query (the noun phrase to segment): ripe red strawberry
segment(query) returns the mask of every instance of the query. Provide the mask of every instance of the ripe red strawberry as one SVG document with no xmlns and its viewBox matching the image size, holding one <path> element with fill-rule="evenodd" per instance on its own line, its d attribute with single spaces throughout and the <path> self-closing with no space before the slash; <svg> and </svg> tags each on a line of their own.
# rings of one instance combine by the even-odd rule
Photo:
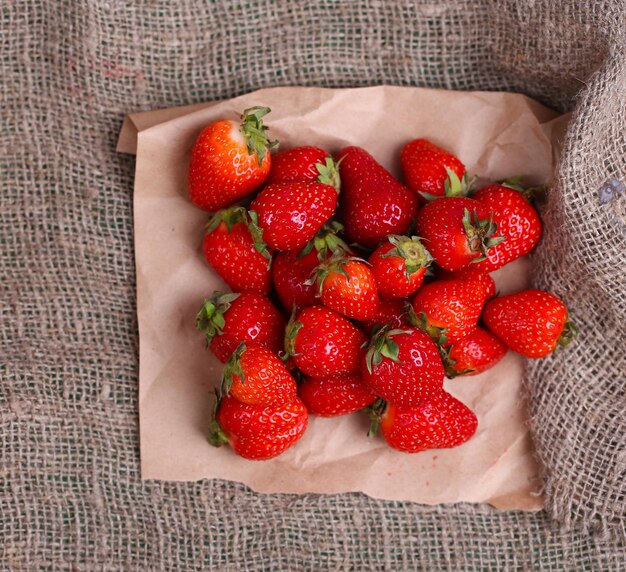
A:
<svg viewBox="0 0 626 572">
<path fill-rule="evenodd" d="M 484 372 L 496 365 L 506 355 L 507 347 L 496 336 L 481 327 L 477 327 L 472 333 L 451 345 L 444 357 L 444 363 L 446 367 L 446 377 L 451 378 L 462 375 L 476 375 Z"/>
<path fill-rule="evenodd" d="M 430 449 L 456 447 L 469 440 L 475 433 L 478 425 L 478 421 L 475 415 L 468 407 L 445 391 L 441 392 L 426 403 L 414 408 L 407 408 L 388 403 L 385 411 L 382 415 L 380 426 L 382 434 L 386 441 L 392 448 L 409 453 L 415 453 Z"/>
<path fill-rule="evenodd" d="M 388 298 L 402 298 L 413 294 L 422 285 L 427 268 L 432 261 L 432 257 L 420 242 L 418 237 L 413 237 L 390 235 L 385 242 L 374 251 L 369 259 L 376 282 L 380 296 Z"/>
<path fill-rule="evenodd" d="M 204 302 L 196 321 L 197 328 L 206 335 L 207 342 L 211 350 L 221 362 L 225 363 L 241 342 L 252 343 L 257 343 L 276 354 L 282 351 L 286 324 L 286 320 L 280 312 L 266 296 L 256 292 L 248 291 L 240 294 L 216 292 Z"/>
<path fill-rule="evenodd" d="M 206 260 L 222 278 L 235 293 L 250 290 L 268 294 L 271 287 L 271 275 L 270 268 L 272 256 L 261 237 L 261 232 L 255 222 L 255 216 L 249 213 L 242 207 L 234 207 L 218 212 L 212 217 L 207 227 L 203 243 L 203 251 Z"/>
<path fill-rule="evenodd" d="M 268 185 L 259 193 L 249 208 L 258 214 L 258 223 L 263 232 L 263 238 L 270 248 L 282 251 L 290 251 L 299 252 L 315 235 L 334 213 L 337 205 L 337 190 L 330 185 L 316 182 L 295 181 Z"/>
<path fill-rule="evenodd" d="M 362 381 L 360 375 L 347 375 L 343 374 L 324 378 L 316 378 L 308 377 L 298 386 L 298 393 L 310 413 L 320 416 L 329 417 L 343 415 L 357 411 L 374 403 L 376 397 Z"/>
<path fill-rule="evenodd" d="M 383 328 L 372 338 L 367 352 L 362 359 L 362 370 L 363 380 L 375 394 L 395 404 L 405 407 L 415 407 L 427 401 L 443 389 L 444 369 L 437 346 L 426 333 L 416 328 L 408 328 L 404 330 L 390 330 Z"/>
<path fill-rule="evenodd" d="M 224 396 L 218 403 L 210 429 L 209 442 L 218 447 L 229 442 L 235 453 L 247 459 L 263 460 L 278 456 L 301 438 L 305 431 L 308 421 L 308 413 L 302 401 L 296 396 L 290 403 L 274 406 L 247 405 L 230 396 Z"/>
<path fill-rule="evenodd" d="M 436 276 L 438 280 L 458 280 L 478 282 L 482 287 L 484 291 L 485 299 L 490 299 L 496 295 L 496 288 L 494 280 L 487 272 L 480 268 L 481 264 L 472 264 L 462 269 L 455 272 L 450 272 L 442 269 L 438 269 Z"/>
<path fill-rule="evenodd" d="M 497 226 L 490 218 L 490 210 L 481 203 L 473 199 L 462 197 L 443 197 L 426 204 L 418 213 L 416 227 L 416 231 L 422 239 L 424 244 L 438 265 L 447 270 L 452 271 L 460 270 L 469 264 L 484 259 L 489 249 L 505 240 L 503 236 L 497 236 Z"/>
<path fill-rule="evenodd" d="M 251 405 L 279 405 L 291 402 L 295 397 L 297 390 L 296 382 L 281 359 L 265 347 L 254 343 L 247 345 L 242 342 L 226 363 L 224 370 L 222 385 L 222 394 L 230 394 L 243 403 Z"/>
<path fill-rule="evenodd" d="M 316 271 L 317 277 L 318 292 L 322 303 L 329 308 L 342 315 L 357 320 L 368 320 L 373 318 L 376 314 L 378 306 L 378 295 L 375 277 L 365 262 L 357 258 L 340 255 L 333 257 L 319 266 Z"/>
<path fill-rule="evenodd" d="M 262 117 L 271 111 L 266 107 L 254 107 L 243 111 L 241 124 L 231 120 L 222 120 L 211 123 L 200 134 L 193 146 L 188 175 L 188 191 L 191 202 L 202 210 L 213 211 L 231 205 L 241 198 L 251 193 L 261 186 L 269 174 L 271 163 L 269 149 L 278 144 L 269 140 L 265 132 L 268 128 L 263 125 Z"/>
<path fill-rule="evenodd" d="M 484 292 L 479 283 L 459 280 L 436 281 L 422 287 L 415 296 L 413 302 L 413 322 L 426 330 L 436 342 L 443 344 L 448 344 L 456 342 L 470 334 L 476 327 L 485 301 Z"/>
<path fill-rule="evenodd" d="M 334 186 L 338 191 L 340 187 L 340 181 L 337 167 L 332 157 L 324 150 L 318 147 L 310 146 L 301 146 L 276 153 L 272 158 L 272 166 L 267 180 L 268 184 L 299 181 L 320 182 Z"/>
<path fill-rule="evenodd" d="M 299 254 L 291 253 L 280 253 L 276 256 L 272 265 L 272 276 L 276 292 L 281 303 L 287 311 L 291 312 L 294 306 L 299 311 L 305 307 L 315 305 L 317 292 L 315 284 L 307 283 L 311 277 L 315 268 L 322 262 L 328 259 L 331 255 L 343 253 L 351 254 L 349 247 L 336 235 L 343 227 L 337 221 L 324 226 Z"/>
<path fill-rule="evenodd" d="M 567 345 L 578 332 L 574 324 L 568 321 L 568 313 L 565 305 L 557 296 L 545 291 L 531 289 L 508 295 L 494 298 L 486 304 L 483 314 L 483 319 L 489 330 L 501 339 L 512 350 L 531 359 L 545 357 L 556 349 L 557 345 Z"/>
<path fill-rule="evenodd" d="M 365 352 L 364 345 L 367 341 L 366 335 L 349 321 L 345 318 L 323 306 L 313 306 L 304 309 L 288 324 L 285 339 L 285 347 L 287 354 L 292 356 L 297 367 L 306 375 L 313 377 L 327 377 L 338 374 L 359 373 L 361 365 L 361 357 Z"/>
<path fill-rule="evenodd" d="M 386 299 L 384 298 L 379 298 L 379 303 L 377 313 L 371 320 L 367 321 L 362 324 L 363 330 L 369 335 L 376 326 L 382 327 L 388 325 L 390 330 L 397 329 L 402 329 L 406 326 L 410 326 L 406 308 L 407 300 L 399 298 Z"/>
<path fill-rule="evenodd" d="M 400 159 L 405 182 L 411 191 L 423 198 L 430 200 L 437 197 L 446 195 L 452 185 L 452 181 L 459 182 L 466 178 L 466 170 L 464 165 L 456 156 L 425 139 L 415 139 L 404 146 L 401 151 Z"/>
<path fill-rule="evenodd" d="M 340 201 L 343 212 L 347 238 L 364 246 L 374 248 L 390 234 L 405 234 L 417 212 L 418 204 L 416 197 L 375 160 L 372 156 L 360 147 L 347 147 L 337 155 L 342 185 Z"/>
<path fill-rule="evenodd" d="M 499 184 L 493 184 L 479 190 L 472 198 L 482 204 L 493 213 L 493 220 L 498 229 L 498 233 L 507 239 L 503 242 L 494 246 L 487 251 L 487 259 L 476 265 L 486 272 L 491 272 L 522 256 L 527 254 L 537 245 L 542 233 L 542 225 L 538 213 L 532 205 L 525 197 L 521 189 Z"/>
</svg>

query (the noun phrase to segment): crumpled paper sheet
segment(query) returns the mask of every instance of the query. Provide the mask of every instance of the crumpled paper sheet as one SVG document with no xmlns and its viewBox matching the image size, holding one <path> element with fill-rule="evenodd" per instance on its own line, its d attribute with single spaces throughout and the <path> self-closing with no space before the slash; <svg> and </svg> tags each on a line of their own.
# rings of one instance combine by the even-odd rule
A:
<svg viewBox="0 0 626 572">
<path fill-rule="evenodd" d="M 361 145 L 395 174 L 399 173 L 399 152 L 403 144 L 415 137 L 426 137 L 456 153 L 481 183 L 523 174 L 525 183 L 542 184 L 550 181 L 566 119 L 522 95 L 481 92 L 457 92 L 416 88 L 383 86 L 361 89 L 283 88 L 264 89 L 231 100 L 136 114 L 126 118 L 117 151 L 137 154 L 134 202 L 138 318 L 140 339 L 140 437 L 142 478 L 168 480 L 227 479 L 244 483 L 258 492 L 317 493 L 363 492 L 372 497 L 432 504 L 460 502 L 487 503 L 501 509 L 536 510 L 542 508 L 541 486 L 529 432 L 522 385 L 523 359 L 510 351 L 497 367 L 479 376 L 446 381 L 445 388 L 473 409 L 479 420 L 478 431 L 470 441 L 457 448 L 406 454 L 389 449 L 381 438 L 366 439 L 368 420 L 364 413 L 329 419 L 311 416 L 307 432 L 298 444 L 276 459 L 257 463 L 238 458 L 228 447 L 212 448 L 206 440 L 213 402 L 212 389 L 220 380 L 222 365 L 205 348 L 203 336 L 194 327 L 195 316 L 204 298 L 226 286 L 204 261 L 200 246 L 208 214 L 193 207 L 186 197 L 186 177 L 191 146 L 204 125 L 222 117 L 237 118 L 243 109 L 258 104 L 273 108 L 266 120 L 272 138 L 279 138 L 282 148 L 304 144 L 319 145 L 333 153 L 348 145 Z M 530 260 L 523 259 L 494 274 L 500 294 L 508 293 L 529 286 Z"/>
</svg>

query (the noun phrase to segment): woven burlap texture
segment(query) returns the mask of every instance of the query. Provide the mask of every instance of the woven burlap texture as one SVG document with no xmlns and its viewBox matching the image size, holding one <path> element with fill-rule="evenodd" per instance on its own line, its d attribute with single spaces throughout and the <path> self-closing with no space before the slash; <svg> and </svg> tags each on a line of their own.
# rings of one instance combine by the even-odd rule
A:
<svg viewBox="0 0 626 572">
<path fill-rule="evenodd" d="M 625 502 L 626 447 L 624 335 L 619 326 L 625 319 L 624 269 L 626 265 L 626 81 L 624 4 L 618 0 L 555 3 L 549 0 L 414 2 L 201 2 L 59 1 L 3 2 L 0 71 L 2 119 L 0 238 L 0 563 L 5 570 L 622 570 L 626 568 Z M 137 398 L 137 347 L 132 230 L 133 158 L 114 153 L 116 136 L 126 112 L 230 97 L 262 87 L 280 85 L 362 86 L 381 83 L 461 89 L 493 89 L 523 92 L 559 110 L 574 110 L 555 184 L 545 211 L 546 234 L 536 257 L 536 284 L 565 297 L 582 332 L 577 344 L 551 359 L 530 364 L 527 383 L 538 454 L 545 465 L 546 512 L 505 514 L 474 506 L 427 507 L 374 500 L 361 495 L 321 496 L 257 495 L 239 485 L 220 481 L 181 484 L 139 481 Z"/>
</svg>

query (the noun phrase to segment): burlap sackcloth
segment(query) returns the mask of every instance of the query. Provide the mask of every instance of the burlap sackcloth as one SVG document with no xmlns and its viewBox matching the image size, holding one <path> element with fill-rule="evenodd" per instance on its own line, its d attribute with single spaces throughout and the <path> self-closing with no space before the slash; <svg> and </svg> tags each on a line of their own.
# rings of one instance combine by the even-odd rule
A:
<svg viewBox="0 0 626 572">
<path fill-rule="evenodd" d="M 1 135 L 0 284 L 0 565 L 7 570 L 626 570 L 626 450 L 625 385 L 626 258 L 626 5 L 618 0 L 580 2 L 524 1 L 373 2 L 310 1 L 172 2 L 6 0 L 0 8 Z M 422 507 L 414 504 L 378 501 L 358 494 L 331 496 L 258 495 L 234 483 L 215 481 L 192 483 L 140 482 L 138 457 L 137 362 L 132 226 L 133 159 L 114 152 L 117 133 L 126 112 L 225 98 L 270 85 L 362 86 L 382 83 L 461 89 L 493 89 L 523 92 L 558 110 L 574 110 L 545 217 L 546 234 L 535 259 L 535 283 L 565 297 L 582 333 L 575 345 L 555 358 L 530 363 L 527 382 L 537 452 L 545 467 L 546 510 L 538 513 L 498 512 L 483 506 Z"/>
</svg>

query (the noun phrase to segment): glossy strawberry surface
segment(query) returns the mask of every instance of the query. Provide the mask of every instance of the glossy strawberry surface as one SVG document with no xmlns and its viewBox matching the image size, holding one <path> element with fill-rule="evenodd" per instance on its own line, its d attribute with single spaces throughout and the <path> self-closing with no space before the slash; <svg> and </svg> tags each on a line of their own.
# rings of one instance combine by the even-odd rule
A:
<svg viewBox="0 0 626 572">
<path fill-rule="evenodd" d="M 283 251 L 292 251 L 299 252 L 315 235 L 333 214 L 337 205 L 337 190 L 331 186 L 314 182 L 295 181 L 267 185 L 259 194 L 251 204 L 250 209 L 258 214 L 258 225 L 263 231 L 263 239 L 271 249 Z"/>
<path fill-rule="evenodd" d="M 476 328 L 485 300 L 483 288 L 478 283 L 461 280 L 450 280 L 446 281 L 436 281 L 423 286 L 413 299 L 413 308 L 415 315 L 419 318 L 425 317 L 427 327 L 433 327 L 439 330 L 444 330 L 447 343 L 453 343 L 468 335 Z"/>
<path fill-rule="evenodd" d="M 368 353 L 362 359 L 362 373 L 364 381 L 376 395 L 397 405 L 411 408 L 427 401 L 443 389 L 444 367 L 437 347 L 428 335 L 418 328 L 408 328 L 397 332 L 392 330 L 385 335 L 378 359 L 376 357 L 377 338 L 372 339 Z M 390 357 L 394 352 L 396 357 Z"/>
<path fill-rule="evenodd" d="M 458 446 L 469 440 L 475 433 L 478 425 L 478 421 L 475 415 L 468 407 L 445 391 L 440 392 L 429 401 L 417 407 L 410 408 L 402 407 L 389 403 L 383 415 L 380 426 L 382 434 L 386 441 L 392 448 L 409 453 L 415 453 L 430 449 L 449 448 Z"/>
<path fill-rule="evenodd" d="M 489 239 L 494 237 L 495 230 L 491 229 L 487 223 L 491 214 L 489 208 L 472 198 L 460 197 L 442 197 L 434 200 L 424 205 L 417 215 L 416 232 L 422 239 L 423 243 L 439 266 L 450 271 L 454 271 L 462 269 L 483 255 L 483 250 L 488 250 Z M 478 221 L 485 222 L 485 227 L 480 229 Z M 468 217 L 471 219 L 467 224 L 463 221 Z"/>
<path fill-rule="evenodd" d="M 404 179 L 410 190 L 417 194 L 424 193 L 436 196 L 444 196 L 445 190 L 444 185 L 449 176 L 446 168 L 452 170 L 460 180 L 465 174 L 465 166 L 457 157 L 426 139 L 416 139 L 404 145 L 401 151 L 401 163 Z"/>
<path fill-rule="evenodd" d="M 269 350 L 261 345 L 252 343 L 248 345 L 242 343 L 225 364 L 222 392 L 231 395 L 243 403 L 254 405 L 279 405 L 291 402 L 295 396 L 297 391 L 296 383 L 282 360 Z"/>
<path fill-rule="evenodd" d="M 346 317 L 357 320 L 369 320 L 375 316 L 378 308 L 378 292 L 375 278 L 369 267 L 362 261 L 343 257 L 336 260 L 332 259 L 327 267 L 320 272 L 317 280 L 321 302 L 330 309 Z"/>
<path fill-rule="evenodd" d="M 363 346 L 367 340 L 366 335 L 347 319 L 333 311 L 323 306 L 313 306 L 304 309 L 296 316 L 295 320 L 288 325 L 285 342 L 286 349 L 293 359 L 299 369 L 305 374 L 312 377 L 327 377 L 333 375 L 345 373 L 359 373 L 361 365 L 361 357 L 365 351 Z"/>
<path fill-rule="evenodd" d="M 310 413 L 320 416 L 329 417 L 343 415 L 357 411 L 371 404 L 376 400 L 376 396 L 362 380 L 360 375 L 347 375 L 343 374 L 324 378 L 317 378 L 307 377 L 298 388 L 299 395 Z"/>
<path fill-rule="evenodd" d="M 448 355 L 449 366 L 447 363 L 446 372 L 450 375 L 476 375 L 485 372 L 500 362 L 507 352 L 507 346 L 493 334 L 478 326 L 472 333 L 451 345 Z"/>
<path fill-rule="evenodd" d="M 504 266 L 510 262 L 527 254 L 536 246 L 542 234 L 542 225 L 538 213 L 529 201 L 523 196 L 522 192 L 501 184 L 493 184 L 479 190 L 473 197 L 493 213 L 493 219 L 498 227 L 498 234 L 505 237 L 505 241 L 489 249 L 487 255 L 487 260 L 481 262 L 476 265 L 484 271 L 491 272 Z"/>
<path fill-rule="evenodd" d="M 197 319 L 197 327 L 206 334 L 210 349 L 222 363 L 226 362 L 242 341 L 248 343 L 258 343 L 276 354 L 282 351 L 286 319 L 267 297 L 257 292 L 248 291 L 240 294 L 225 294 L 218 292 L 204 302 Z"/>
<path fill-rule="evenodd" d="M 418 204 L 416 197 L 403 185 L 397 180 L 368 153 L 364 149 L 352 146 L 344 149 L 337 155 L 342 186 L 340 199 L 347 238 L 364 246 L 374 248 L 390 234 L 405 234 L 417 212 Z"/>
<path fill-rule="evenodd" d="M 504 342 L 512 350 L 530 358 L 539 358 L 547 356 L 555 350 L 558 344 L 566 345 L 577 331 L 568 321 L 568 311 L 563 301 L 551 293 L 541 290 L 530 289 L 505 296 L 497 297 L 486 304 L 483 314 L 483 319 L 488 329 Z"/>
<path fill-rule="evenodd" d="M 272 164 L 267 183 L 269 184 L 282 182 L 305 181 L 317 181 L 320 175 L 319 167 L 324 166 L 329 155 L 325 150 L 315 146 L 299 146 L 291 149 L 278 152 L 272 156 Z"/>
</svg>

